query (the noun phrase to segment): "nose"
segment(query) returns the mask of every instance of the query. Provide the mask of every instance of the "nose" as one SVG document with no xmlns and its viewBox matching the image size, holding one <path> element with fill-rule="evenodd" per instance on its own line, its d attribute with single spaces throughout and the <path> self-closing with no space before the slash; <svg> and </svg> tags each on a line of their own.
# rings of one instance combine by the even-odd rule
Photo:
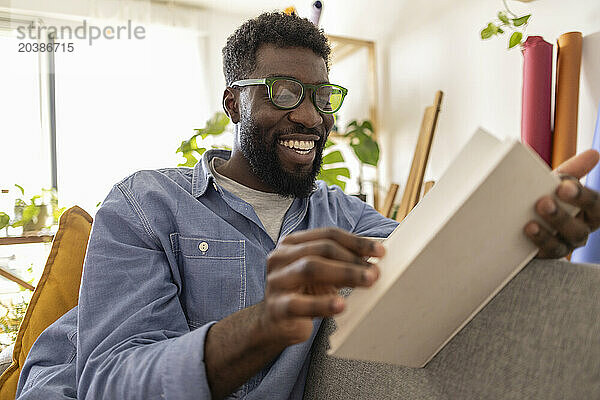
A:
<svg viewBox="0 0 600 400">
<path fill-rule="evenodd" d="M 316 108 L 312 102 L 311 97 L 308 92 L 299 106 L 291 111 L 288 116 L 289 120 L 302 125 L 306 128 L 315 128 L 323 123 L 323 119 L 321 115 Z"/>
</svg>

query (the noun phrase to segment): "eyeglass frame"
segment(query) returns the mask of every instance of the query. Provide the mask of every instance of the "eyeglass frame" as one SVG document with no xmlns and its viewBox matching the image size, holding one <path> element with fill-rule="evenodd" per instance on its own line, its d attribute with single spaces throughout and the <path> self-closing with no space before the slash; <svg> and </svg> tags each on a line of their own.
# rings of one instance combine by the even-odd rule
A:
<svg viewBox="0 0 600 400">
<path fill-rule="evenodd" d="M 245 87 L 255 85 L 260 85 L 264 84 L 267 88 L 270 102 L 278 109 L 287 110 L 291 110 L 297 108 L 304 100 L 306 95 L 307 89 L 312 89 L 311 101 L 316 109 L 320 112 L 326 114 L 333 114 L 339 111 L 348 92 L 348 89 L 336 84 L 327 83 L 317 84 L 316 85 L 304 83 L 297 79 L 291 77 L 281 76 L 276 76 L 274 77 L 258 78 L 244 79 L 233 82 L 231 86 Z M 272 86 L 276 81 L 282 79 L 293 81 L 299 84 L 302 88 L 302 93 L 298 101 L 295 105 L 288 107 L 283 107 L 278 105 L 273 101 L 272 92 Z M 342 99 L 337 109 L 330 111 L 325 111 L 319 108 L 316 104 L 315 95 L 317 90 L 324 86 L 332 86 L 342 91 Z"/>
</svg>

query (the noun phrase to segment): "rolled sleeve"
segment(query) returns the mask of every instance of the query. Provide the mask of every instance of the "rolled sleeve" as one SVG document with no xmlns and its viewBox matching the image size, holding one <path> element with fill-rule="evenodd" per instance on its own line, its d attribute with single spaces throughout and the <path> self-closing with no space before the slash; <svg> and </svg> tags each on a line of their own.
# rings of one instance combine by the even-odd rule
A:
<svg viewBox="0 0 600 400">
<path fill-rule="evenodd" d="M 163 374 L 163 386 L 166 394 L 164 398 L 171 399 L 182 399 L 193 398 L 197 399 L 210 398 L 210 393 L 204 363 L 204 342 L 209 329 L 215 322 L 213 321 L 171 342 L 168 347 L 165 356 L 165 366 L 167 373 Z M 198 350 L 190 352 L 190 349 L 196 348 L 200 342 L 202 345 Z M 195 367 L 190 368 L 190 364 Z"/>
<path fill-rule="evenodd" d="M 140 203 L 126 185 L 122 183 L 114 187 L 96 215 L 85 260 L 80 295 L 78 319 L 77 368 L 77 390 L 79 399 L 209 399 L 210 395 L 204 361 L 204 342 L 212 321 L 190 332 L 179 297 L 181 283 L 173 256 L 167 249 L 168 244 L 155 233 L 145 213 L 150 213 L 152 209 L 143 210 Z"/>
</svg>

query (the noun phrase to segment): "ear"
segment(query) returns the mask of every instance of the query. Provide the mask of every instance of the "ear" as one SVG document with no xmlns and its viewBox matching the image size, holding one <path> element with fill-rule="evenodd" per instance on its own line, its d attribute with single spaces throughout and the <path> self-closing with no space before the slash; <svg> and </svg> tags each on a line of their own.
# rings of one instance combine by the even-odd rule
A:
<svg viewBox="0 0 600 400">
<path fill-rule="evenodd" d="M 240 118 L 239 105 L 239 94 L 240 93 L 229 87 L 224 90 L 223 97 L 223 108 L 228 117 L 230 118 L 233 123 L 238 123 Z"/>
</svg>

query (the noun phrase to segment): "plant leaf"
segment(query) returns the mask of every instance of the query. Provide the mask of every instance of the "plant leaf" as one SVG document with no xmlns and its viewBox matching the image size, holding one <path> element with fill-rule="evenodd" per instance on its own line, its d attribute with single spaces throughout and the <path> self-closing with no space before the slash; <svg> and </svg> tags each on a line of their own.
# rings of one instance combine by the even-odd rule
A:
<svg viewBox="0 0 600 400">
<path fill-rule="evenodd" d="M 178 164 L 178 166 L 180 166 L 193 167 L 198 161 L 191 152 L 188 153 L 184 153 L 183 156 L 186 160 L 186 161 L 187 162 Z"/>
<path fill-rule="evenodd" d="M 521 43 L 522 37 L 522 33 L 520 32 L 514 32 L 511 36 L 509 42 L 509 49 L 514 47 Z"/>
<path fill-rule="evenodd" d="M 489 22 L 486 28 L 485 28 L 481 31 L 481 35 L 482 39 L 487 39 L 498 33 L 499 29 L 499 27 L 494 24 L 490 22 L 490 24 Z"/>
<path fill-rule="evenodd" d="M 0 229 L 2 229 L 9 225 L 10 218 L 7 213 L 1 212 L 0 213 Z"/>
<path fill-rule="evenodd" d="M 26 223 L 31 221 L 39 214 L 40 210 L 40 208 L 34 204 L 28 204 L 23 210 L 23 214 L 22 218 L 23 224 L 27 224 Z"/>
<path fill-rule="evenodd" d="M 15 188 L 16 186 L 19 190 L 20 189 L 22 195 L 24 195 L 24 188 L 21 186 L 17 184 L 15 184 Z"/>
<path fill-rule="evenodd" d="M 362 132 L 354 135 L 354 138 L 358 139 L 358 144 L 353 140 L 350 145 L 357 157 L 362 163 L 374 166 L 377 166 L 379 158 L 379 148 L 377 143 L 369 136 Z"/>
<path fill-rule="evenodd" d="M 483 29 L 482 28 L 480 35 L 483 40 L 488 39 L 493 35 L 491 31 L 490 31 L 488 27 L 487 27 Z"/>
<path fill-rule="evenodd" d="M 529 14 L 518 18 L 512 19 L 514 26 L 518 27 L 523 25 L 526 24 L 531 16 L 531 14 Z"/>
<path fill-rule="evenodd" d="M 344 162 L 344 159 L 342 153 L 338 150 L 330 152 L 323 157 L 323 164 L 330 164 Z"/>
<path fill-rule="evenodd" d="M 361 126 L 362 126 L 363 129 L 366 130 L 370 131 L 370 133 L 373 133 L 373 129 L 372 122 L 369 120 L 364 120 Z"/>
<path fill-rule="evenodd" d="M 324 181 L 329 185 L 337 185 L 343 189 L 344 191 L 346 183 L 339 178 L 342 177 L 350 178 L 350 172 L 347 168 L 343 167 L 333 168 L 324 169 L 322 168 L 317 178 Z"/>
<path fill-rule="evenodd" d="M 504 12 L 500 11 L 498 13 L 498 19 L 504 23 L 509 24 L 509 20 L 507 16 Z"/>
</svg>

